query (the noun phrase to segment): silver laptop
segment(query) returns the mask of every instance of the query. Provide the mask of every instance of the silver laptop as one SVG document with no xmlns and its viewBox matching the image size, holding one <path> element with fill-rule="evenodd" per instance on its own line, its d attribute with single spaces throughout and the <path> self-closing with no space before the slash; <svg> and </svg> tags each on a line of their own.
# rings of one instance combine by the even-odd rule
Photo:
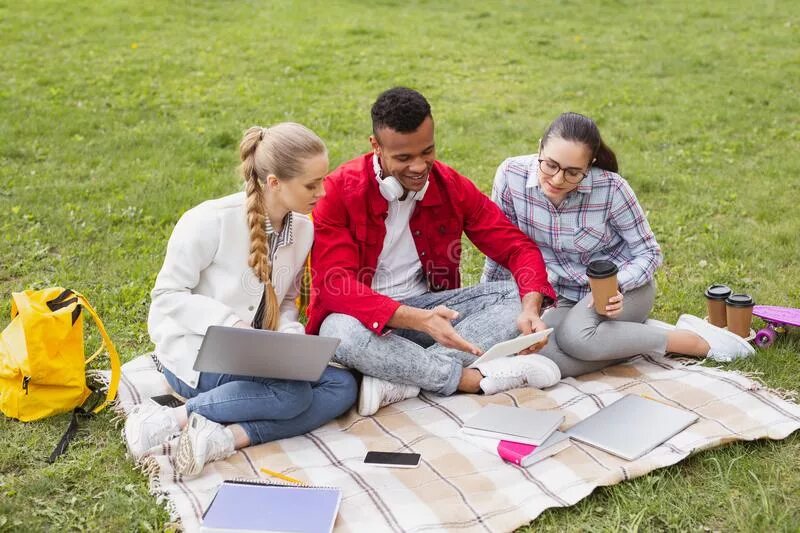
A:
<svg viewBox="0 0 800 533">
<path fill-rule="evenodd" d="M 194 365 L 194 370 L 205 372 L 314 382 L 320 378 L 340 342 L 337 338 L 284 333 L 274 331 L 217 326 L 210 326 L 203 340 Z"/>
<path fill-rule="evenodd" d="M 565 432 L 572 438 L 628 460 L 635 460 L 671 438 L 696 421 L 699 417 L 691 412 L 633 394 L 629 394 L 578 423 Z"/>
</svg>

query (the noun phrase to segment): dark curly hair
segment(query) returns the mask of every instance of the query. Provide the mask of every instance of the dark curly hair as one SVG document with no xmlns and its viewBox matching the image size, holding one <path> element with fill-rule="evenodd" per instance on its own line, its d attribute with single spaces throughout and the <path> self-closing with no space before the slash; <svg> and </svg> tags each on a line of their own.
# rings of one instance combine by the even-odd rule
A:
<svg viewBox="0 0 800 533">
<path fill-rule="evenodd" d="M 376 136 L 379 129 L 388 128 L 401 133 L 409 133 L 417 130 L 424 120 L 431 115 L 431 108 L 424 96 L 415 90 L 404 87 L 395 87 L 380 94 L 371 108 L 371 114 L 373 126 L 373 132 Z"/>
</svg>

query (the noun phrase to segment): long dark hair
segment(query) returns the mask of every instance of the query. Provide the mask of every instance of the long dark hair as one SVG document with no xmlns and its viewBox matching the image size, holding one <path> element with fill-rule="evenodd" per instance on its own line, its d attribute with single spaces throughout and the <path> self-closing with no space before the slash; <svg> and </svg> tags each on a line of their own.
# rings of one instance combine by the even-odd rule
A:
<svg viewBox="0 0 800 533">
<path fill-rule="evenodd" d="M 584 144 L 589 148 L 595 161 L 592 165 L 611 172 L 618 173 L 618 162 L 615 154 L 603 141 L 596 123 L 588 117 L 574 112 L 567 112 L 562 114 L 552 122 L 543 135 L 541 143 L 543 147 L 551 137 L 559 138 Z"/>
</svg>

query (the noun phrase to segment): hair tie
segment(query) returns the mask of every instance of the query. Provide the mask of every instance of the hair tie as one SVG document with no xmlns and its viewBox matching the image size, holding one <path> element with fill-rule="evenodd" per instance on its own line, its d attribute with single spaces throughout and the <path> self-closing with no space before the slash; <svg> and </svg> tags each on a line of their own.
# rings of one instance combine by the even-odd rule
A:
<svg viewBox="0 0 800 533">
<path fill-rule="evenodd" d="M 263 139 L 268 133 L 269 128 L 262 127 L 260 135 L 259 140 L 263 140 Z"/>
</svg>

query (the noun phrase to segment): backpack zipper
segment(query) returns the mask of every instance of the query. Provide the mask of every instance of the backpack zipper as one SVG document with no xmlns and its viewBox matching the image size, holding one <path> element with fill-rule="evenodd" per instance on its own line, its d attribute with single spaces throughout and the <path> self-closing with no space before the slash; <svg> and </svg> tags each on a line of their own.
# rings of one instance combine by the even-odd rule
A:
<svg viewBox="0 0 800 533">
<path fill-rule="evenodd" d="M 31 377 L 29 376 L 24 376 L 23 379 L 22 388 L 25 392 L 26 396 L 28 393 L 28 386 L 31 379 Z"/>
</svg>

